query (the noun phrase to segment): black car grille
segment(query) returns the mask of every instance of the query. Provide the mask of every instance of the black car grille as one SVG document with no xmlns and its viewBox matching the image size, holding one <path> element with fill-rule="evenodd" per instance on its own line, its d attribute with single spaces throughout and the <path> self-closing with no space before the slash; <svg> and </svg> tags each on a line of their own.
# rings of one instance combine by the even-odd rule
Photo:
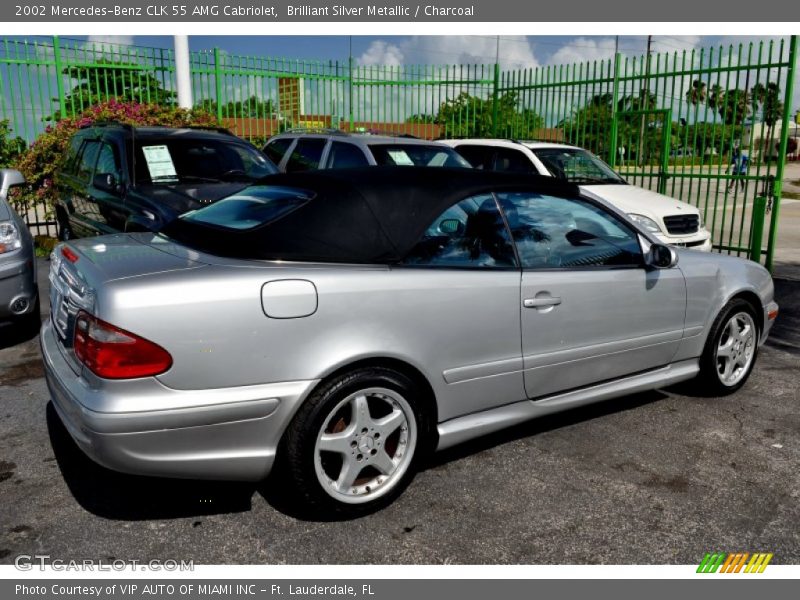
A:
<svg viewBox="0 0 800 600">
<path fill-rule="evenodd" d="M 679 235 L 692 234 L 697 232 L 699 228 L 699 216 L 691 214 L 689 215 L 676 215 L 664 217 L 664 223 L 669 234 Z"/>
</svg>

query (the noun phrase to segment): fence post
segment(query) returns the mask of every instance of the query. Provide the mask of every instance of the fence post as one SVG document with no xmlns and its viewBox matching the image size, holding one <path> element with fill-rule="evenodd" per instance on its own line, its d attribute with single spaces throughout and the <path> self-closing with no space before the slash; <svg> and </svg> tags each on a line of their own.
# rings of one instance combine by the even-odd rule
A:
<svg viewBox="0 0 800 600">
<path fill-rule="evenodd" d="M 348 79 L 349 101 L 349 126 L 348 131 L 353 132 L 354 130 L 354 118 L 353 95 L 353 64 L 352 49 L 349 53 L 348 62 Z"/>
<path fill-rule="evenodd" d="M 767 200 L 767 196 L 756 196 L 754 200 L 751 229 L 749 257 L 751 261 L 760 262 L 762 249 L 764 221 L 766 212 Z"/>
<path fill-rule="evenodd" d="M 664 139 L 661 149 L 661 158 L 659 178 L 659 193 L 666 194 L 667 188 L 667 183 L 669 168 L 669 152 L 671 137 L 672 113 L 670 109 L 665 109 L 662 126 L 662 135 Z"/>
<path fill-rule="evenodd" d="M 492 137 L 497 137 L 499 102 L 500 67 L 498 63 L 494 63 L 493 93 L 492 100 Z"/>
<path fill-rule="evenodd" d="M 214 65 L 215 87 L 215 95 L 216 113 L 217 119 L 220 124 L 222 123 L 222 77 L 220 61 L 221 59 L 221 55 L 218 47 L 214 47 Z"/>
<path fill-rule="evenodd" d="M 614 65 L 611 112 L 611 128 L 609 144 L 610 144 L 608 162 L 612 169 L 616 167 L 618 139 L 618 125 L 616 115 L 619 90 L 619 74 L 620 55 L 617 51 L 614 58 Z"/>
<path fill-rule="evenodd" d="M 778 153 L 778 159 L 775 177 L 772 211 L 770 221 L 770 228 L 767 246 L 767 255 L 765 265 L 768 270 L 772 271 L 775 246 L 777 235 L 778 220 L 787 150 L 789 129 L 789 122 L 791 118 L 793 90 L 795 78 L 797 42 L 797 35 L 791 35 L 790 40 L 787 77 L 782 119 L 782 128 Z"/>
<path fill-rule="evenodd" d="M 60 47 L 60 41 L 58 36 L 53 36 L 54 59 L 56 74 L 56 81 L 59 105 L 59 114 L 62 119 L 67 117 L 66 112 L 65 93 L 62 70 L 62 61 Z"/>
</svg>

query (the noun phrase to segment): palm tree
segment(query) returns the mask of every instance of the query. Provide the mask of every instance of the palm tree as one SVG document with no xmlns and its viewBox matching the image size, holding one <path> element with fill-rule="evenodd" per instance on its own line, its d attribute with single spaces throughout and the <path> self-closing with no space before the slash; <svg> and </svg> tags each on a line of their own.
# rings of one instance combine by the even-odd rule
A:
<svg viewBox="0 0 800 600">
<path fill-rule="evenodd" d="M 700 80 L 694 80 L 690 89 L 686 93 L 686 101 L 695 106 L 696 106 L 705 102 L 707 97 L 707 87 L 706 83 Z"/>
<path fill-rule="evenodd" d="M 762 122 L 768 124 L 768 130 L 766 138 L 768 145 L 773 138 L 775 125 L 781 118 L 784 106 L 780 99 L 780 88 L 777 83 L 769 82 L 765 85 L 760 82 L 752 87 L 752 104 L 754 113 L 760 106 L 761 112 Z M 762 147 L 764 147 L 764 142 L 762 139 Z"/>
</svg>

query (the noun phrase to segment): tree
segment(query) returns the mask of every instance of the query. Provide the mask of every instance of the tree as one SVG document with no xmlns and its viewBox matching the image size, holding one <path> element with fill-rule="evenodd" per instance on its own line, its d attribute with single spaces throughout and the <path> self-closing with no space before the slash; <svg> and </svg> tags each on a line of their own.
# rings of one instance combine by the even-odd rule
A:
<svg viewBox="0 0 800 600">
<path fill-rule="evenodd" d="M 609 93 L 598 94 L 590 98 L 584 106 L 573 111 L 570 116 L 559 123 L 567 139 L 576 141 L 596 154 L 608 157 L 611 131 L 615 108 L 618 114 L 617 120 L 618 146 L 627 148 L 626 159 L 637 157 L 641 136 L 643 157 L 656 154 L 660 139 L 661 130 L 657 125 L 658 114 L 646 115 L 643 119 L 641 114 L 630 114 L 629 111 L 654 110 L 657 106 L 657 96 L 642 89 L 639 94 L 633 94 L 619 98 L 615 107 L 613 94 Z M 641 131 L 644 120 L 644 132 Z"/>
<path fill-rule="evenodd" d="M 65 97 L 64 104 L 70 114 L 79 113 L 93 106 L 112 100 L 166 106 L 175 106 L 175 93 L 163 88 L 160 80 L 153 76 L 151 72 L 134 63 L 112 60 L 103 58 L 88 66 L 68 66 L 61 72 L 78 82 Z M 58 110 L 43 119 L 45 121 L 57 121 L 65 116 Z M 57 103 L 58 98 L 52 100 Z"/>
<path fill-rule="evenodd" d="M 717 113 L 726 125 L 741 125 L 751 112 L 751 95 L 747 90 L 735 89 L 726 90 L 716 83 L 709 88 L 701 80 L 695 80 L 686 94 L 687 101 L 696 107 L 704 103 Z"/>
<path fill-rule="evenodd" d="M 771 141 L 774 137 L 774 131 L 776 123 L 781 119 L 784 107 L 780 99 L 780 88 L 775 82 L 770 82 L 765 85 L 760 83 L 756 84 L 752 89 L 752 99 L 754 112 L 760 107 L 762 122 L 768 124 L 768 129 L 766 139 Z M 762 140 L 762 146 L 766 145 Z"/>
<path fill-rule="evenodd" d="M 775 82 L 770 82 L 765 85 L 761 83 L 756 84 L 751 91 L 754 111 L 760 107 L 763 122 L 768 124 L 772 128 L 782 116 L 784 106 L 780 99 L 780 87 Z"/>
<path fill-rule="evenodd" d="M 418 114 L 414 114 L 406 118 L 406 122 L 412 124 L 436 124 L 436 116 L 422 113 Z"/>
<path fill-rule="evenodd" d="M 9 120 L 0 120 L 0 167 L 8 167 L 14 164 L 15 160 L 26 150 L 26 144 L 24 139 L 18 136 L 13 136 L 12 131 L 9 125 Z"/>
<path fill-rule="evenodd" d="M 271 99 L 262 99 L 255 95 L 251 95 L 248 99 L 233 101 L 229 101 L 221 106 L 222 117 L 261 118 L 270 118 L 276 115 L 277 111 L 274 101 Z M 217 101 L 210 99 L 204 99 L 195 106 L 212 114 L 216 114 L 217 108 Z"/>
<path fill-rule="evenodd" d="M 497 118 L 495 126 L 495 99 L 491 96 L 485 99 L 463 92 L 456 97 L 442 103 L 435 117 L 428 115 L 413 115 L 405 120 L 410 123 L 435 123 L 442 127 L 447 137 L 513 137 L 524 139 L 536 137 L 536 132 L 544 126 L 544 119 L 534 111 L 528 108 L 519 108 L 518 96 L 514 91 L 497 96 L 496 112 Z"/>
<path fill-rule="evenodd" d="M 707 84 L 700 80 L 694 80 L 690 89 L 686 93 L 686 101 L 695 106 L 705 103 L 707 96 Z"/>
</svg>

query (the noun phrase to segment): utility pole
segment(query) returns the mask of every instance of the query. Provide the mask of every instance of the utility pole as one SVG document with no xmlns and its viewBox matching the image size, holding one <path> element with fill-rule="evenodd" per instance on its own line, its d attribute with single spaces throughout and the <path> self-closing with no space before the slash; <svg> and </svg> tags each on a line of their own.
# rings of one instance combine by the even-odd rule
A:
<svg viewBox="0 0 800 600">
<path fill-rule="evenodd" d="M 647 110 L 649 101 L 649 81 L 651 58 L 652 35 L 648 35 L 647 42 L 647 49 L 644 78 L 645 78 L 644 86 L 640 92 L 640 102 L 639 111 Z M 641 119 L 641 125 L 639 139 L 639 145 L 637 155 L 637 162 L 640 166 L 644 166 L 644 148 L 646 119 L 646 115 L 642 112 Z"/>
<path fill-rule="evenodd" d="M 188 36 L 184 35 L 174 35 L 174 49 L 178 103 L 181 108 L 189 109 L 193 106 L 192 97 L 191 72 Z M 216 98 L 219 104 L 220 99 Z"/>
</svg>

